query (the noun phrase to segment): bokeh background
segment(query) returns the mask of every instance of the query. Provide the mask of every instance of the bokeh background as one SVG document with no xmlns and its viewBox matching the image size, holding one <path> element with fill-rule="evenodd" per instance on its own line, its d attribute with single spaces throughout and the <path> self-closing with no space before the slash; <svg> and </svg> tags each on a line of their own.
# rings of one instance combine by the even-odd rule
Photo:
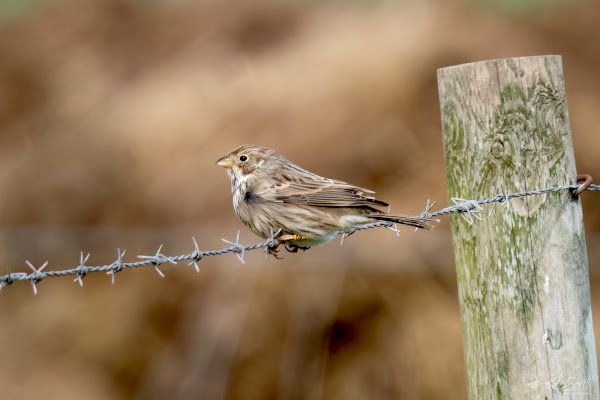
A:
<svg viewBox="0 0 600 400">
<path fill-rule="evenodd" d="M 191 253 L 193 235 L 204 249 L 219 249 L 240 230 L 242 244 L 259 242 L 234 216 L 226 173 L 213 162 L 241 143 L 268 145 L 309 170 L 375 190 L 396 212 L 419 214 L 429 197 L 443 206 L 447 200 L 436 78 L 436 68 L 485 59 L 545 54 L 562 54 L 578 170 L 600 178 L 600 73 L 600 4 L 596 1 L 267 1 L 1 0 L 0 9 L 0 274 L 27 270 L 24 259 L 38 266 L 48 259 L 49 269 L 76 266 L 81 250 L 91 253 L 89 266 L 113 262 L 118 248 L 127 250 L 125 260 L 134 261 L 137 254 L 153 254 L 161 243 L 167 255 Z M 120 272 L 112 286 L 108 275 L 89 274 L 82 288 L 67 277 L 40 282 L 37 297 L 26 282 L 5 287 L 0 296 L 0 396 L 4 399 L 401 399 L 460 399 L 466 396 L 458 300 L 448 221 L 446 217 L 432 232 L 373 230 L 354 234 L 340 247 L 337 241 L 275 261 L 258 251 L 247 253 L 243 265 L 232 254 L 201 260 L 199 274 L 187 264 L 165 265 L 163 279 L 151 268 Z M 590 192 L 583 200 L 597 338 L 600 333 L 600 197 Z"/>
</svg>

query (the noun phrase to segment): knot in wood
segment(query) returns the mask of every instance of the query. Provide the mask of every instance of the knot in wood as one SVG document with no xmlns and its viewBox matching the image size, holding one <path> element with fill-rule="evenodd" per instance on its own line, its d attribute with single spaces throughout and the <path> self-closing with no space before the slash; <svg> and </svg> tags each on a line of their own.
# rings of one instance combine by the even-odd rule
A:
<svg viewBox="0 0 600 400">
<path fill-rule="evenodd" d="M 565 135 L 569 134 L 569 130 L 568 111 L 563 101 L 556 107 L 555 116 L 555 124 L 557 129 L 560 134 Z"/>
<path fill-rule="evenodd" d="M 503 141 L 498 139 L 491 146 L 490 151 L 493 157 L 497 159 L 499 159 L 503 158 L 504 154 L 504 145 Z"/>
</svg>

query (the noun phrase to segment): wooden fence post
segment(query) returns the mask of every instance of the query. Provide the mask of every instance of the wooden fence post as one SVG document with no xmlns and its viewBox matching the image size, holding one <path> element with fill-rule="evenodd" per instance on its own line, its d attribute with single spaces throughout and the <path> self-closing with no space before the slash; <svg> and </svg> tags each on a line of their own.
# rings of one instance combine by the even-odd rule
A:
<svg viewBox="0 0 600 400">
<path fill-rule="evenodd" d="M 488 213 L 489 207 L 481 212 L 482 219 L 470 224 L 454 213 L 451 220 L 461 313 L 469 399 L 555 399 L 559 398 L 598 399 L 600 395 L 591 309 L 589 277 L 581 204 L 566 191 L 543 195 L 514 199 Z M 561 60 L 560 56 L 538 56 L 477 62 L 437 70 L 449 196 L 467 199 L 480 199 L 499 194 L 575 183 L 576 173 Z"/>
</svg>

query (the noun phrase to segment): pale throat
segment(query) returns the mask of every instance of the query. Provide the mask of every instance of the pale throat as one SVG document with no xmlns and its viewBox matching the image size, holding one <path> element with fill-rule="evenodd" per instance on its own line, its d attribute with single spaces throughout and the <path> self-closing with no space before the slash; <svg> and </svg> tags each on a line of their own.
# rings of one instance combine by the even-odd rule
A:
<svg viewBox="0 0 600 400">
<path fill-rule="evenodd" d="M 241 173 L 237 174 L 232 170 L 228 168 L 227 173 L 231 183 L 231 188 L 233 196 L 233 201 L 234 209 L 237 210 L 238 206 L 243 199 L 246 192 L 247 188 L 248 181 L 251 175 L 250 174 L 246 175 Z"/>
</svg>

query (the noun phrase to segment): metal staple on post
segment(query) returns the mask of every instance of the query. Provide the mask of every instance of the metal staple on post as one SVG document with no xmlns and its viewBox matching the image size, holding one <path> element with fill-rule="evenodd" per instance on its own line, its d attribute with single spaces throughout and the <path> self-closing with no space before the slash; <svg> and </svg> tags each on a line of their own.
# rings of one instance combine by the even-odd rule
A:
<svg viewBox="0 0 600 400">
<path fill-rule="evenodd" d="M 83 286 L 83 279 L 88 273 L 104 271 L 111 276 L 111 281 L 114 285 L 114 277 L 116 273 L 129 268 L 135 268 L 152 265 L 160 276 L 164 278 L 164 273 L 157 267 L 166 262 L 175 264 L 179 261 L 190 261 L 189 265 L 194 265 L 197 272 L 201 271 L 197 263 L 205 257 L 222 255 L 233 252 L 240 261 L 245 264 L 244 257 L 245 252 L 260 249 L 265 249 L 279 245 L 280 243 L 276 236 L 281 232 L 273 232 L 271 237 L 260 243 L 244 246 L 239 241 L 239 230 L 235 241 L 221 239 L 232 246 L 217 250 L 201 251 L 193 236 L 194 251 L 189 254 L 174 256 L 167 256 L 161 253 L 162 245 L 158 249 L 154 256 L 141 255 L 137 256 L 144 261 L 126 263 L 122 259 L 126 251 L 118 249 L 116 260 L 110 264 L 99 266 L 86 266 L 85 262 L 89 259 L 89 252 L 84 258 L 83 251 L 80 255 L 80 262 L 77 267 L 63 270 L 42 271 L 48 264 L 47 260 L 41 267 L 35 268 L 28 260 L 25 264 L 33 270 L 30 274 L 23 272 L 12 272 L 0 277 L 0 293 L 3 287 L 10 285 L 16 281 L 31 281 L 34 294 L 38 294 L 36 284 L 45 278 L 75 275 L 74 281 Z M 486 199 L 476 200 L 453 199 L 456 204 L 434 212 L 430 211 L 435 203 L 430 204 L 428 199 L 425 211 L 419 217 L 433 220 L 435 217 L 457 213 L 463 216 L 469 223 L 473 223 L 472 216 L 480 219 L 479 213 L 482 209 L 482 205 L 499 203 L 503 204 L 514 198 L 552 193 L 567 190 L 576 195 L 578 190 L 600 191 L 600 185 L 589 184 L 589 179 L 580 184 L 574 184 L 509 194 L 502 193 Z M 339 231 L 343 239 L 358 231 L 380 227 L 384 227 L 396 232 L 395 223 L 380 221 L 346 231 Z"/>
</svg>

